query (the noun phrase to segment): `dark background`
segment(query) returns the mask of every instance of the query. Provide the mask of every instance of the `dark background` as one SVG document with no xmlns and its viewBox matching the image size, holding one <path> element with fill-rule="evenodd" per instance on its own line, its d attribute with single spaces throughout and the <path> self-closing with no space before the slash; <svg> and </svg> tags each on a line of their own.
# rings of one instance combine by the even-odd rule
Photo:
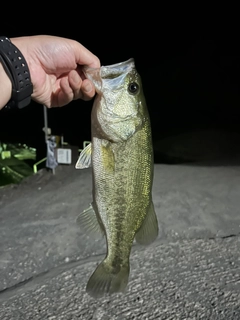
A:
<svg viewBox="0 0 240 320">
<path fill-rule="evenodd" d="M 0 24 L 1 34 L 9 37 L 39 34 L 48 34 L 72 38 L 79 41 L 100 58 L 102 66 L 124 61 L 133 56 L 138 70 L 141 75 L 152 124 L 153 140 L 156 141 L 170 135 L 177 135 L 183 132 L 192 132 L 205 129 L 240 132 L 240 98 L 239 83 L 240 62 L 238 21 L 231 25 L 225 16 L 220 16 L 215 12 L 207 17 L 202 15 L 201 10 L 188 8 L 179 12 L 177 8 L 174 12 L 151 8 L 150 12 L 143 10 L 139 12 L 125 8 L 122 14 L 115 15 L 117 7 L 110 9 L 111 14 L 103 8 L 93 8 L 83 9 L 79 3 L 79 8 L 67 9 L 61 13 L 45 11 L 43 15 L 31 16 L 31 22 L 21 18 L 19 23 L 9 21 Z M 39 149 L 39 158 L 44 149 L 44 136 L 42 130 L 44 124 L 43 107 L 33 102 L 23 110 L 9 111 L 0 111 L 0 141 L 24 142 Z M 82 141 L 90 139 L 90 117 L 92 101 L 88 102 L 78 100 L 62 108 L 48 109 L 48 116 L 49 126 L 54 134 L 63 134 L 65 139 L 68 143 L 82 147 Z"/>
</svg>

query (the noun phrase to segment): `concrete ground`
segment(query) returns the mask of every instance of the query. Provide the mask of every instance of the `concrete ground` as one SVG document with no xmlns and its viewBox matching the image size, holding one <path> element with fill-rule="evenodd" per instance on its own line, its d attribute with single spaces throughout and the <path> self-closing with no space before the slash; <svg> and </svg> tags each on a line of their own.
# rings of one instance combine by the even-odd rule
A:
<svg viewBox="0 0 240 320">
<path fill-rule="evenodd" d="M 131 268 L 128 288 L 125 294 L 117 294 L 95 300 L 85 292 L 85 286 L 92 272 L 105 255 L 106 247 L 103 239 L 92 239 L 77 226 L 75 221 L 78 214 L 91 203 L 91 173 L 89 169 L 75 170 L 74 165 L 57 167 L 55 175 L 44 169 L 16 185 L 0 188 L 0 320 L 33 320 L 118 319 L 169 319 L 176 320 L 209 319 L 240 320 L 240 314 L 240 213 L 240 166 L 236 163 L 209 162 L 168 165 L 155 164 L 153 199 L 159 222 L 160 232 L 158 239 L 150 246 L 144 247 L 134 244 L 131 256 Z"/>
</svg>

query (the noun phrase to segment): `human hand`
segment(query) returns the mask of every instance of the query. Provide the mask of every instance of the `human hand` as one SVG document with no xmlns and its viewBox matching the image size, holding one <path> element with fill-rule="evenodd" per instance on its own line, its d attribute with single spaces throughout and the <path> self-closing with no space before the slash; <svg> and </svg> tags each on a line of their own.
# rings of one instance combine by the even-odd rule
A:
<svg viewBox="0 0 240 320">
<path fill-rule="evenodd" d="M 90 100 L 95 94 L 95 89 L 90 80 L 86 79 L 82 71 L 83 65 L 95 68 L 100 67 L 100 62 L 98 58 L 86 48 L 78 42 L 74 40 L 53 36 L 41 35 L 35 36 L 11 38 L 12 43 L 21 51 L 25 58 L 29 67 L 33 88 L 32 99 L 48 107 L 58 107 L 63 106 L 76 99 Z"/>
</svg>

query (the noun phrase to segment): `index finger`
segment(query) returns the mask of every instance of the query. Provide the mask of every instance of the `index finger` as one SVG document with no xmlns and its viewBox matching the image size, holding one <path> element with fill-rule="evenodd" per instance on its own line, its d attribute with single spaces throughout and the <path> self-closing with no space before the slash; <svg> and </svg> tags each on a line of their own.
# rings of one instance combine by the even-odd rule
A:
<svg viewBox="0 0 240 320">
<path fill-rule="evenodd" d="M 76 46 L 75 51 L 76 56 L 76 60 L 77 64 L 81 65 L 85 65 L 90 67 L 93 68 L 100 68 L 100 62 L 99 58 L 90 51 L 88 49 L 78 42 L 75 42 Z"/>
</svg>

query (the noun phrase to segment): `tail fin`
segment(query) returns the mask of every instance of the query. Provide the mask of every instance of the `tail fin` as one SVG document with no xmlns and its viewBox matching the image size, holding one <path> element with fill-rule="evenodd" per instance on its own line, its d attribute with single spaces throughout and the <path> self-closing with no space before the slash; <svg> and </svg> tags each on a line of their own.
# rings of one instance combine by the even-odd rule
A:
<svg viewBox="0 0 240 320">
<path fill-rule="evenodd" d="M 104 259 L 98 266 L 88 281 L 86 290 L 90 296 L 95 298 L 99 298 L 105 295 L 120 292 L 124 292 L 126 288 L 128 283 L 129 271 L 129 264 L 125 265 L 121 267 L 118 273 L 114 273 L 113 269 Z"/>
</svg>

